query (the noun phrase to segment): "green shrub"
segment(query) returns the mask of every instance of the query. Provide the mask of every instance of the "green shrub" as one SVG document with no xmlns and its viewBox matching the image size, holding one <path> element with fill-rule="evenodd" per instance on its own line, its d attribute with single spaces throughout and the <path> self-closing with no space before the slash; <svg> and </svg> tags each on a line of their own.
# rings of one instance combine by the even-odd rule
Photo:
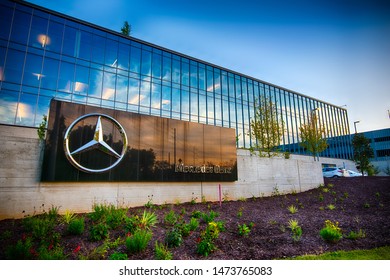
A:
<svg viewBox="0 0 390 280">
<path fill-rule="evenodd" d="M 89 216 L 91 220 L 95 222 L 104 221 L 108 215 L 111 211 L 111 209 L 112 205 L 102 204 L 94 204 L 93 207 L 93 212 L 90 213 Z"/>
<path fill-rule="evenodd" d="M 127 254 L 125 253 L 115 252 L 109 256 L 109 260 L 127 260 L 128 258 Z"/>
<path fill-rule="evenodd" d="M 18 242 L 14 245 L 9 246 L 6 251 L 6 258 L 10 260 L 29 260 L 33 258 L 32 252 L 32 248 L 33 244 L 32 243 L 32 239 L 28 237 L 29 238 L 27 238 L 23 240 L 18 240 Z"/>
<path fill-rule="evenodd" d="M 332 204 L 328 204 L 330 205 L 327 205 L 327 209 L 330 210 L 335 210 L 336 208 L 336 206 Z"/>
<path fill-rule="evenodd" d="M 164 217 L 164 222 L 167 224 L 172 226 L 176 224 L 178 220 L 178 215 L 171 209 Z"/>
<path fill-rule="evenodd" d="M 359 230 L 358 232 L 350 231 L 350 233 L 346 236 L 344 237 L 348 239 L 354 240 L 362 238 L 365 238 L 366 236 L 366 234 L 364 230 L 360 229 Z"/>
<path fill-rule="evenodd" d="M 251 230 L 245 223 L 241 225 L 239 223 L 238 228 L 238 232 L 240 236 L 248 236 Z"/>
<path fill-rule="evenodd" d="M 113 206 L 111 206 L 106 214 L 106 217 L 105 217 L 107 225 L 112 229 L 115 229 L 125 222 L 126 218 L 127 209 L 124 209 L 116 208 Z"/>
<path fill-rule="evenodd" d="M 172 258 L 172 254 L 168 249 L 163 243 L 158 243 L 156 240 L 155 247 L 155 258 L 158 260 L 171 260 Z"/>
<path fill-rule="evenodd" d="M 208 213 L 201 213 L 201 217 L 206 224 L 207 222 L 207 224 L 214 221 L 215 218 L 219 216 L 219 213 L 217 212 L 212 211 L 214 210 L 209 210 L 211 211 L 207 214 Z"/>
<path fill-rule="evenodd" d="M 287 208 L 290 213 L 293 214 L 297 213 L 298 212 L 298 208 L 293 205 L 292 205 Z"/>
<path fill-rule="evenodd" d="M 216 249 L 214 242 L 219 236 L 220 230 L 220 225 L 219 225 L 215 222 L 209 222 L 206 228 L 201 234 L 201 236 L 199 242 L 197 246 L 197 253 L 207 257 L 210 253 Z"/>
<path fill-rule="evenodd" d="M 194 218 L 198 219 L 201 218 L 202 213 L 200 211 L 196 210 L 191 213 L 191 217 Z"/>
<path fill-rule="evenodd" d="M 165 243 L 169 248 L 176 247 L 180 246 L 183 240 L 181 232 L 178 228 L 174 228 L 168 232 L 167 233 L 165 237 Z"/>
<path fill-rule="evenodd" d="M 72 220 L 71 221 L 68 226 L 67 232 L 70 234 L 75 235 L 81 235 L 84 231 L 85 224 L 84 222 L 84 218 L 76 218 Z"/>
<path fill-rule="evenodd" d="M 138 253 L 146 249 L 147 246 L 152 236 L 152 234 L 149 230 L 139 229 L 140 230 L 136 230 L 134 234 L 130 236 L 127 237 L 125 243 L 126 243 L 126 247 L 129 253 L 131 254 Z"/>
<path fill-rule="evenodd" d="M 74 219 L 76 218 L 75 214 L 70 211 L 71 210 L 66 210 L 62 218 L 65 223 L 68 224 Z"/>
<path fill-rule="evenodd" d="M 199 228 L 199 223 L 198 219 L 192 217 L 189 222 L 188 224 L 189 228 L 190 231 L 194 231 L 197 230 L 198 226 Z"/>
<path fill-rule="evenodd" d="M 99 223 L 92 226 L 90 230 L 90 239 L 93 241 L 99 241 L 108 237 L 109 233 L 108 232 L 108 226 L 104 223 Z"/>
<path fill-rule="evenodd" d="M 43 260 L 65 260 L 67 259 L 67 255 L 65 255 L 62 247 L 58 246 L 50 249 L 46 248 L 46 246 L 41 246 L 38 250 L 38 259 Z"/>
<path fill-rule="evenodd" d="M 48 214 L 47 214 L 49 219 L 54 220 L 56 220 L 58 216 L 59 208 L 61 207 L 57 207 L 52 205 L 48 212 Z"/>
<path fill-rule="evenodd" d="M 212 239 L 210 239 L 204 238 L 206 239 L 201 239 L 197 246 L 197 253 L 206 257 L 212 252 L 216 249 L 216 247 Z"/>
<path fill-rule="evenodd" d="M 298 242 L 300 239 L 302 235 L 302 229 L 299 225 L 297 220 L 289 220 L 288 225 L 288 226 L 291 230 L 292 239 L 296 242 Z"/>
<path fill-rule="evenodd" d="M 329 220 L 327 220 L 326 219 L 324 228 L 321 229 L 320 232 L 321 237 L 327 242 L 335 243 L 339 241 L 342 237 L 342 232 L 340 228 L 338 226 L 338 222 L 336 222 L 334 223 Z"/>
<path fill-rule="evenodd" d="M 134 233 L 138 228 L 140 223 L 140 219 L 139 216 L 135 215 L 137 216 L 127 217 L 125 219 L 125 231 L 128 233 L 134 234 Z"/>
<path fill-rule="evenodd" d="M 144 211 L 139 223 L 139 227 L 142 229 L 144 229 L 148 230 L 152 227 L 157 223 L 157 217 L 155 213 L 153 212 Z"/>
</svg>

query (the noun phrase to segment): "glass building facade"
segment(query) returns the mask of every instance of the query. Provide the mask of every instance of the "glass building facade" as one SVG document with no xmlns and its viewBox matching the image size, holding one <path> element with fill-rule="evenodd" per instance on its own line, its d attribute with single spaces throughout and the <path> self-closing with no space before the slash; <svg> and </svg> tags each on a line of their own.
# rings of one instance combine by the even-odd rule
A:
<svg viewBox="0 0 390 280">
<path fill-rule="evenodd" d="M 323 152 L 320 156 L 340 158 L 351 158 L 351 152 L 347 111 L 345 109 L 227 69 L 100 27 L 30 4 L 17 1 L 0 0 L 0 123 L 10 125 L 36 127 L 41 123 L 43 115 L 48 115 L 50 99 L 55 99 L 137 113 L 224 127 L 235 128 L 239 147 L 250 148 L 252 140 L 249 135 L 250 121 L 255 116 L 255 101 L 262 95 L 268 96 L 276 104 L 279 115 L 284 123 L 284 133 L 281 140 L 281 148 L 293 153 L 306 154 L 299 144 L 299 127 L 307 122 L 311 113 L 316 109 L 319 120 L 328 132 L 327 137 L 332 148 Z"/>
</svg>

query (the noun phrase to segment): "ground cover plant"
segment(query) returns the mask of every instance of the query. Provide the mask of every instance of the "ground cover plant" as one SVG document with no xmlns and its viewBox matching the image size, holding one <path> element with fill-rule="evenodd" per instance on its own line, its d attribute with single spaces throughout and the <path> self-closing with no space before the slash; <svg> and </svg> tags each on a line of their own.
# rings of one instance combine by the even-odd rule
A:
<svg viewBox="0 0 390 280">
<path fill-rule="evenodd" d="M 146 206 L 126 209 L 107 204 L 91 205 L 91 213 L 79 214 L 64 210 L 64 215 L 58 215 L 59 206 L 41 207 L 38 214 L 22 219 L 0 220 L 0 259 L 108 259 L 112 260 L 137 259 L 272 259 L 294 258 L 300 256 L 331 253 L 331 257 L 344 256 L 333 252 L 376 248 L 387 251 L 390 246 L 390 177 L 366 177 L 362 178 L 348 178 L 326 179 L 324 185 L 302 193 L 283 194 L 276 186 L 272 197 L 255 197 L 233 201 L 224 201 L 221 206 L 215 202 L 195 202 L 155 205 L 150 198 L 145 198 Z M 288 209 L 292 204 L 297 210 L 292 214 Z"/>
</svg>

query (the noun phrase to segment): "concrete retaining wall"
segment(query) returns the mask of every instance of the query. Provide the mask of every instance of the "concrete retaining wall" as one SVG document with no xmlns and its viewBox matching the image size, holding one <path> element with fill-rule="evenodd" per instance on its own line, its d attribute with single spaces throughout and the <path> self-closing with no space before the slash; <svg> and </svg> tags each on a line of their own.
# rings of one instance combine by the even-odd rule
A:
<svg viewBox="0 0 390 280">
<path fill-rule="evenodd" d="M 149 201 L 156 204 L 186 202 L 195 199 L 199 203 L 202 197 L 209 201 L 217 201 L 219 198 L 218 183 L 201 182 L 197 183 L 87 183 L 43 183 L 39 180 L 43 146 L 38 139 L 36 129 L 31 128 L 0 125 L 0 178 L 0 219 L 13 218 L 20 218 L 47 210 L 52 206 L 60 207 L 60 214 L 69 209 L 75 212 L 90 212 L 94 203 L 104 202 L 126 207 L 143 205 Z M 251 197 L 268 196 L 274 192 L 285 193 L 294 191 L 299 192 L 313 188 L 323 183 L 321 168 L 321 162 L 314 162 L 312 157 L 292 155 L 290 159 L 278 158 L 262 158 L 250 155 L 249 151 L 238 149 L 237 154 L 239 181 L 228 183 L 224 182 L 221 186 L 224 199 L 234 200 Z"/>
</svg>

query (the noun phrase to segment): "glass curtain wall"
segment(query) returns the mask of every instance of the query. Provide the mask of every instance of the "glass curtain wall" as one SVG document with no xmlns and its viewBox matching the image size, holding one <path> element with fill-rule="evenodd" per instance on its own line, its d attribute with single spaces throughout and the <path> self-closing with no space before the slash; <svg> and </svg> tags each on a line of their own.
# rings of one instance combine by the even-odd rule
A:
<svg viewBox="0 0 390 280">
<path fill-rule="evenodd" d="M 51 98 L 78 103 L 115 109 L 236 129 L 237 147 L 247 148 L 251 147 L 250 122 L 255 117 L 256 103 L 260 95 L 266 95 L 274 102 L 284 124 L 284 133 L 281 138 L 281 148 L 294 153 L 305 153 L 299 145 L 299 127 L 307 122 L 313 109 L 317 108 L 318 120 L 326 128 L 332 149 L 323 152 L 322 156 L 350 158 L 348 118 L 346 110 L 217 66 L 192 58 L 131 38 L 73 19 L 46 12 L 29 5 L 0 0 L 0 123 L 36 127 L 41 123 L 43 115 L 47 115 Z"/>
</svg>

